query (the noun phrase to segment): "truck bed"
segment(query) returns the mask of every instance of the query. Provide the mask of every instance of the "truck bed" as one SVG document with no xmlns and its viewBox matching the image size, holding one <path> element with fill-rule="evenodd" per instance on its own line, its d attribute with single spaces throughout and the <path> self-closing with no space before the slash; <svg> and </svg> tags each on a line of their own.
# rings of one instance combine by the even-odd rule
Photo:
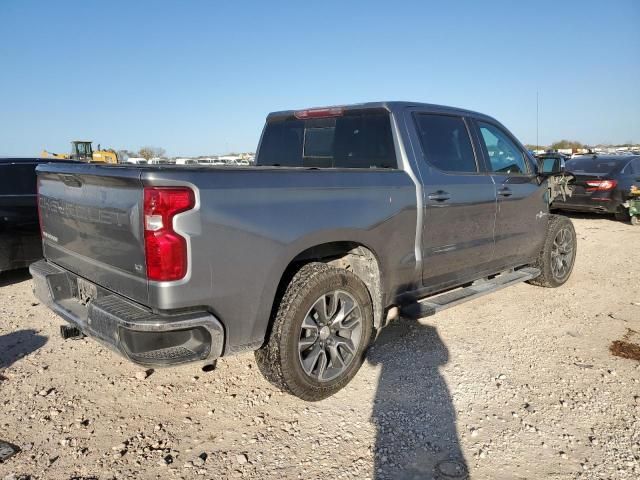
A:
<svg viewBox="0 0 640 480">
<path fill-rule="evenodd" d="M 53 263 L 85 279 L 123 296 L 155 312 L 169 312 L 198 308 L 212 312 L 224 320 L 228 345 L 249 346 L 261 341 L 265 324 L 268 320 L 279 277 L 289 262 L 308 247 L 337 239 L 367 245 L 382 253 L 392 284 L 400 284 L 415 274 L 416 192 L 414 183 L 404 171 L 384 169 L 357 170 L 268 167 L 199 167 L 164 165 L 99 166 L 90 164 L 62 165 L 49 164 L 38 167 L 40 201 L 45 257 Z M 142 217 L 143 188 L 153 186 L 187 186 L 195 192 L 195 208 L 174 217 L 174 226 L 187 241 L 189 260 L 186 278 L 172 282 L 157 282 L 146 279 Z"/>
</svg>

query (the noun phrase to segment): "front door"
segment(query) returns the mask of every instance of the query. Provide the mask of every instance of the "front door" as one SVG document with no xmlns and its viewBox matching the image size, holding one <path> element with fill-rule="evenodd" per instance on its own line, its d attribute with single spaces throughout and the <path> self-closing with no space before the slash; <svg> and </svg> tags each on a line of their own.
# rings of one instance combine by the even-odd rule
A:
<svg viewBox="0 0 640 480">
<path fill-rule="evenodd" d="M 486 161 L 487 167 L 491 172 L 495 185 L 497 200 L 497 211 L 495 233 L 495 257 L 496 261 L 508 266 L 526 263 L 539 251 L 547 229 L 548 215 L 547 189 L 546 184 L 539 181 L 533 166 L 522 149 L 509 133 L 499 126 L 492 123 L 477 121 L 478 136 Z"/>
<path fill-rule="evenodd" d="M 494 247 L 494 226 L 496 211 L 496 194 L 491 176 L 483 172 L 474 149 L 467 122 L 463 117 L 437 113 L 422 113 L 418 111 L 412 115 L 422 155 L 417 154 L 423 189 L 424 216 L 422 241 L 423 263 L 423 284 L 431 289 L 460 283 L 480 271 L 491 261 Z"/>
</svg>

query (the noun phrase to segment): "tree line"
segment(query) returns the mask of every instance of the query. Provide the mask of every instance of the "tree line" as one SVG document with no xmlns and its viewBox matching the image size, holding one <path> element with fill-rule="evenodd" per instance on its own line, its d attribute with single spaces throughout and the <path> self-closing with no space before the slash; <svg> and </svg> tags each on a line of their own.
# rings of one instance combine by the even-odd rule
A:
<svg viewBox="0 0 640 480">
<path fill-rule="evenodd" d="M 525 147 L 530 150 L 543 149 L 559 150 L 560 149 L 588 149 L 593 147 L 579 141 L 563 139 L 553 143 L 547 147 L 542 145 L 525 144 Z M 623 144 L 616 144 L 615 147 L 633 147 L 635 146 L 632 142 L 628 142 Z M 613 145 L 606 145 L 609 146 L 615 146 Z"/>
<path fill-rule="evenodd" d="M 137 151 L 131 151 L 126 149 L 118 151 L 119 156 L 124 157 L 139 157 L 143 158 L 148 161 L 149 159 L 159 157 L 163 157 L 166 153 L 165 149 L 159 147 L 147 146 L 143 146 Z"/>
</svg>

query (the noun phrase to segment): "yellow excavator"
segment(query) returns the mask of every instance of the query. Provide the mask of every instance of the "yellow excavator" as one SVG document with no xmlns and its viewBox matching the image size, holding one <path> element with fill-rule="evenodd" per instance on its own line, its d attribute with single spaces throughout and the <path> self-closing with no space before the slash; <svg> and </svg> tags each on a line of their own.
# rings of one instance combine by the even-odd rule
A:
<svg viewBox="0 0 640 480">
<path fill-rule="evenodd" d="M 98 150 L 94 151 L 93 150 L 91 141 L 82 141 L 76 140 L 71 142 L 71 154 L 59 154 L 43 150 L 41 154 L 41 158 L 63 159 L 70 159 L 84 162 L 116 164 L 118 163 L 118 157 L 116 152 L 111 149 L 101 149 L 99 144 L 98 146 Z"/>
</svg>

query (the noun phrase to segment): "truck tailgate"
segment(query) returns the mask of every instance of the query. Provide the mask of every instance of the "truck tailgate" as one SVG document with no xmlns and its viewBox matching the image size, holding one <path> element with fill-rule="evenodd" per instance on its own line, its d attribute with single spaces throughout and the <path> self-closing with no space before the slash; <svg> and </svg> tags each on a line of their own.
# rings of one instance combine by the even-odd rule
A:
<svg viewBox="0 0 640 480">
<path fill-rule="evenodd" d="M 141 220 L 143 193 L 139 170 L 131 167 L 100 166 L 80 163 L 74 165 L 49 163 L 38 167 L 38 183 L 39 205 L 44 254 L 47 259 L 90 281 L 142 303 L 147 303 L 148 297 L 143 234 Z"/>
</svg>

